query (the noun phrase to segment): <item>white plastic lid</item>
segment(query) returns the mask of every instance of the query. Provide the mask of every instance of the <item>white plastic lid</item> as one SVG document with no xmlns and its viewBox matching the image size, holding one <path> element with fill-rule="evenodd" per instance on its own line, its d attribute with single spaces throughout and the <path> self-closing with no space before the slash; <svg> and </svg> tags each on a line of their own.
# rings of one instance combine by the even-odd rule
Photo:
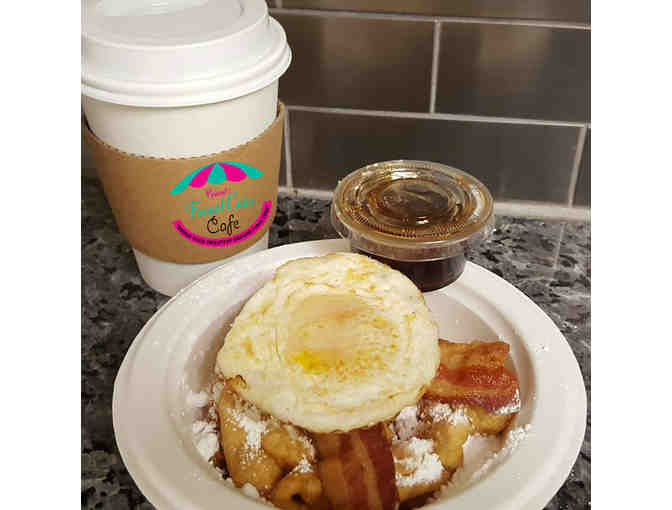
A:
<svg viewBox="0 0 672 510">
<path fill-rule="evenodd" d="M 132 106 L 163 107 L 205 104 L 236 98 L 258 90 L 278 79 L 289 66 L 291 54 L 283 28 L 277 21 L 269 17 L 265 0 L 110 0 L 82 0 L 82 94 L 103 101 Z"/>
</svg>

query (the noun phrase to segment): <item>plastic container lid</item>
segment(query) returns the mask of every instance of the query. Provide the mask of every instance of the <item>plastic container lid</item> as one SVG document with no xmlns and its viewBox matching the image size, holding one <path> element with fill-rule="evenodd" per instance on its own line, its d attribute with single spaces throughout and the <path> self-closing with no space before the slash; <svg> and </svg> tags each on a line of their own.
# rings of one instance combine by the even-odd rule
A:
<svg viewBox="0 0 672 510">
<path fill-rule="evenodd" d="M 474 177 L 460 170 L 440 164 L 422 161 L 398 160 L 373 164 L 354 171 L 340 181 L 336 189 L 331 209 L 332 224 L 343 237 L 350 239 L 353 248 L 394 260 L 407 261 L 422 261 L 437 260 L 463 254 L 468 246 L 481 241 L 491 233 L 494 221 L 492 196 L 486 187 Z"/>
<path fill-rule="evenodd" d="M 82 0 L 82 93 L 94 99 L 123 105 L 167 107 L 206 104 L 239 97 L 260 89 L 278 79 L 289 65 L 292 56 L 281 24 L 269 17 L 265 0 L 124 0 Z"/>
</svg>

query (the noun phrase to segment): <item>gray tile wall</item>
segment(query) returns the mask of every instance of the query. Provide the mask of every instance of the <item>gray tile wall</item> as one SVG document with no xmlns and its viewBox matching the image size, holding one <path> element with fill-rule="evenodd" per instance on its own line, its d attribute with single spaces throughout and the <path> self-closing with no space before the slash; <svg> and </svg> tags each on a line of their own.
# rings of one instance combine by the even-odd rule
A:
<svg viewBox="0 0 672 510">
<path fill-rule="evenodd" d="M 299 170 L 293 172 L 293 185 L 300 188 L 331 190 L 351 170 L 372 162 L 402 158 L 439 161 L 467 170 L 486 184 L 497 200 L 535 200 L 545 202 L 567 203 L 570 178 L 579 129 L 575 127 L 429 119 L 385 117 L 381 116 L 340 114 L 295 110 L 290 113 L 292 168 Z"/>
<path fill-rule="evenodd" d="M 438 112 L 575 121 L 589 120 L 589 31 L 558 28 L 467 23 L 441 23 L 436 110 Z"/>
<path fill-rule="evenodd" d="M 285 29 L 293 55 L 293 61 L 280 82 L 279 96 L 290 105 L 323 106 L 383 110 L 426 111 L 429 106 L 433 47 L 433 22 L 416 21 L 286 15 L 281 12 L 273 14 Z"/>
<path fill-rule="evenodd" d="M 427 159 L 455 166 L 482 178 L 498 200 L 525 200 L 566 205 L 589 206 L 584 184 L 590 180 L 589 138 L 585 144 L 587 154 L 581 154 L 580 131 L 590 124 L 590 3 L 582 0 L 491 0 L 447 2 L 436 0 L 269 0 L 272 15 L 284 26 L 293 54 L 292 65 L 280 81 L 280 98 L 288 105 L 290 131 L 286 146 L 289 151 L 286 184 L 302 189 L 332 190 L 340 177 L 368 163 L 395 158 Z"/>
</svg>

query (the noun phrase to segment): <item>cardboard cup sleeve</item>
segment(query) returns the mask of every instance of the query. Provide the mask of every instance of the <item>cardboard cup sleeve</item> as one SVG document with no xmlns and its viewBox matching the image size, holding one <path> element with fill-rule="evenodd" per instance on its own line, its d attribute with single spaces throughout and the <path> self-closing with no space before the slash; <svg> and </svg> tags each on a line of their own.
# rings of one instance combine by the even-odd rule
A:
<svg viewBox="0 0 672 510">
<path fill-rule="evenodd" d="M 84 123 L 86 141 L 90 144 L 104 192 L 112 210 L 120 232 L 134 248 L 157 259 L 182 264 L 197 264 L 211 262 L 232 256 L 257 242 L 268 230 L 275 216 L 285 107 L 279 102 L 277 117 L 267 129 L 255 138 L 244 144 L 222 152 L 198 157 L 173 159 L 148 157 L 122 152 L 102 142 Z"/>
</svg>

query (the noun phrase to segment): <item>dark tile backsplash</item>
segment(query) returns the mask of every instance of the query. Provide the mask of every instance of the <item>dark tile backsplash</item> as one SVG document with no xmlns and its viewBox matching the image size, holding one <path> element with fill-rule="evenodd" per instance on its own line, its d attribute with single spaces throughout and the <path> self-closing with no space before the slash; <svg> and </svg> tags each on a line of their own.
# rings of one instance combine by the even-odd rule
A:
<svg viewBox="0 0 672 510">
<path fill-rule="evenodd" d="M 280 82 L 280 96 L 289 104 L 299 105 L 406 111 L 427 111 L 429 106 L 433 40 L 433 22 L 385 20 L 276 14 L 276 19 L 284 26 L 293 55 L 292 64 Z"/>
<path fill-rule="evenodd" d="M 523 200 L 561 204 L 587 205 L 585 154 L 574 197 L 570 197 L 579 132 L 590 123 L 590 3 L 580 0 L 555 1 L 501 0 L 466 1 L 402 0 L 285 0 L 276 2 L 272 14 L 284 26 L 293 54 L 292 65 L 280 81 L 280 97 L 290 106 L 290 145 L 292 185 L 297 188 L 331 190 L 347 172 L 371 162 L 400 158 L 426 159 L 450 164 L 481 177 L 498 200 Z"/>
<path fill-rule="evenodd" d="M 376 12 L 464 17 L 486 17 L 549 20 L 580 22 L 589 21 L 590 1 L 585 0 L 402 0 L 282 0 L 282 6 L 286 8 L 298 8 Z"/>
<path fill-rule="evenodd" d="M 473 23 L 443 23 L 441 27 L 436 112 L 573 121 L 582 122 L 589 120 L 589 31 L 557 28 Z"/>
<path fill-rule="evenodd" d="M 388 117 L 378 116 L 291 111 L 291 149 L 294 187 L 331 190 L 344 175 L 364 165 L 378 161 L 397 159 L 411 159 L 430 160 L 454 166 L 475 175 L 487 185 L 497 200 L 530 200 L 567 204 L 568 188 L 579 128 L 571 127 Z"/>
<path fill-rule="evenodd" d="M 591 170 L 590 159 L 591 155 L 590 144 L 590 138 L 591 130 L 588 129 L 586 136 L 579 172 L 575 190 L 574 205 L 581 206 L 590 206 L 591 204 L 590 198 L 591 192 Z"/>
</svg>

